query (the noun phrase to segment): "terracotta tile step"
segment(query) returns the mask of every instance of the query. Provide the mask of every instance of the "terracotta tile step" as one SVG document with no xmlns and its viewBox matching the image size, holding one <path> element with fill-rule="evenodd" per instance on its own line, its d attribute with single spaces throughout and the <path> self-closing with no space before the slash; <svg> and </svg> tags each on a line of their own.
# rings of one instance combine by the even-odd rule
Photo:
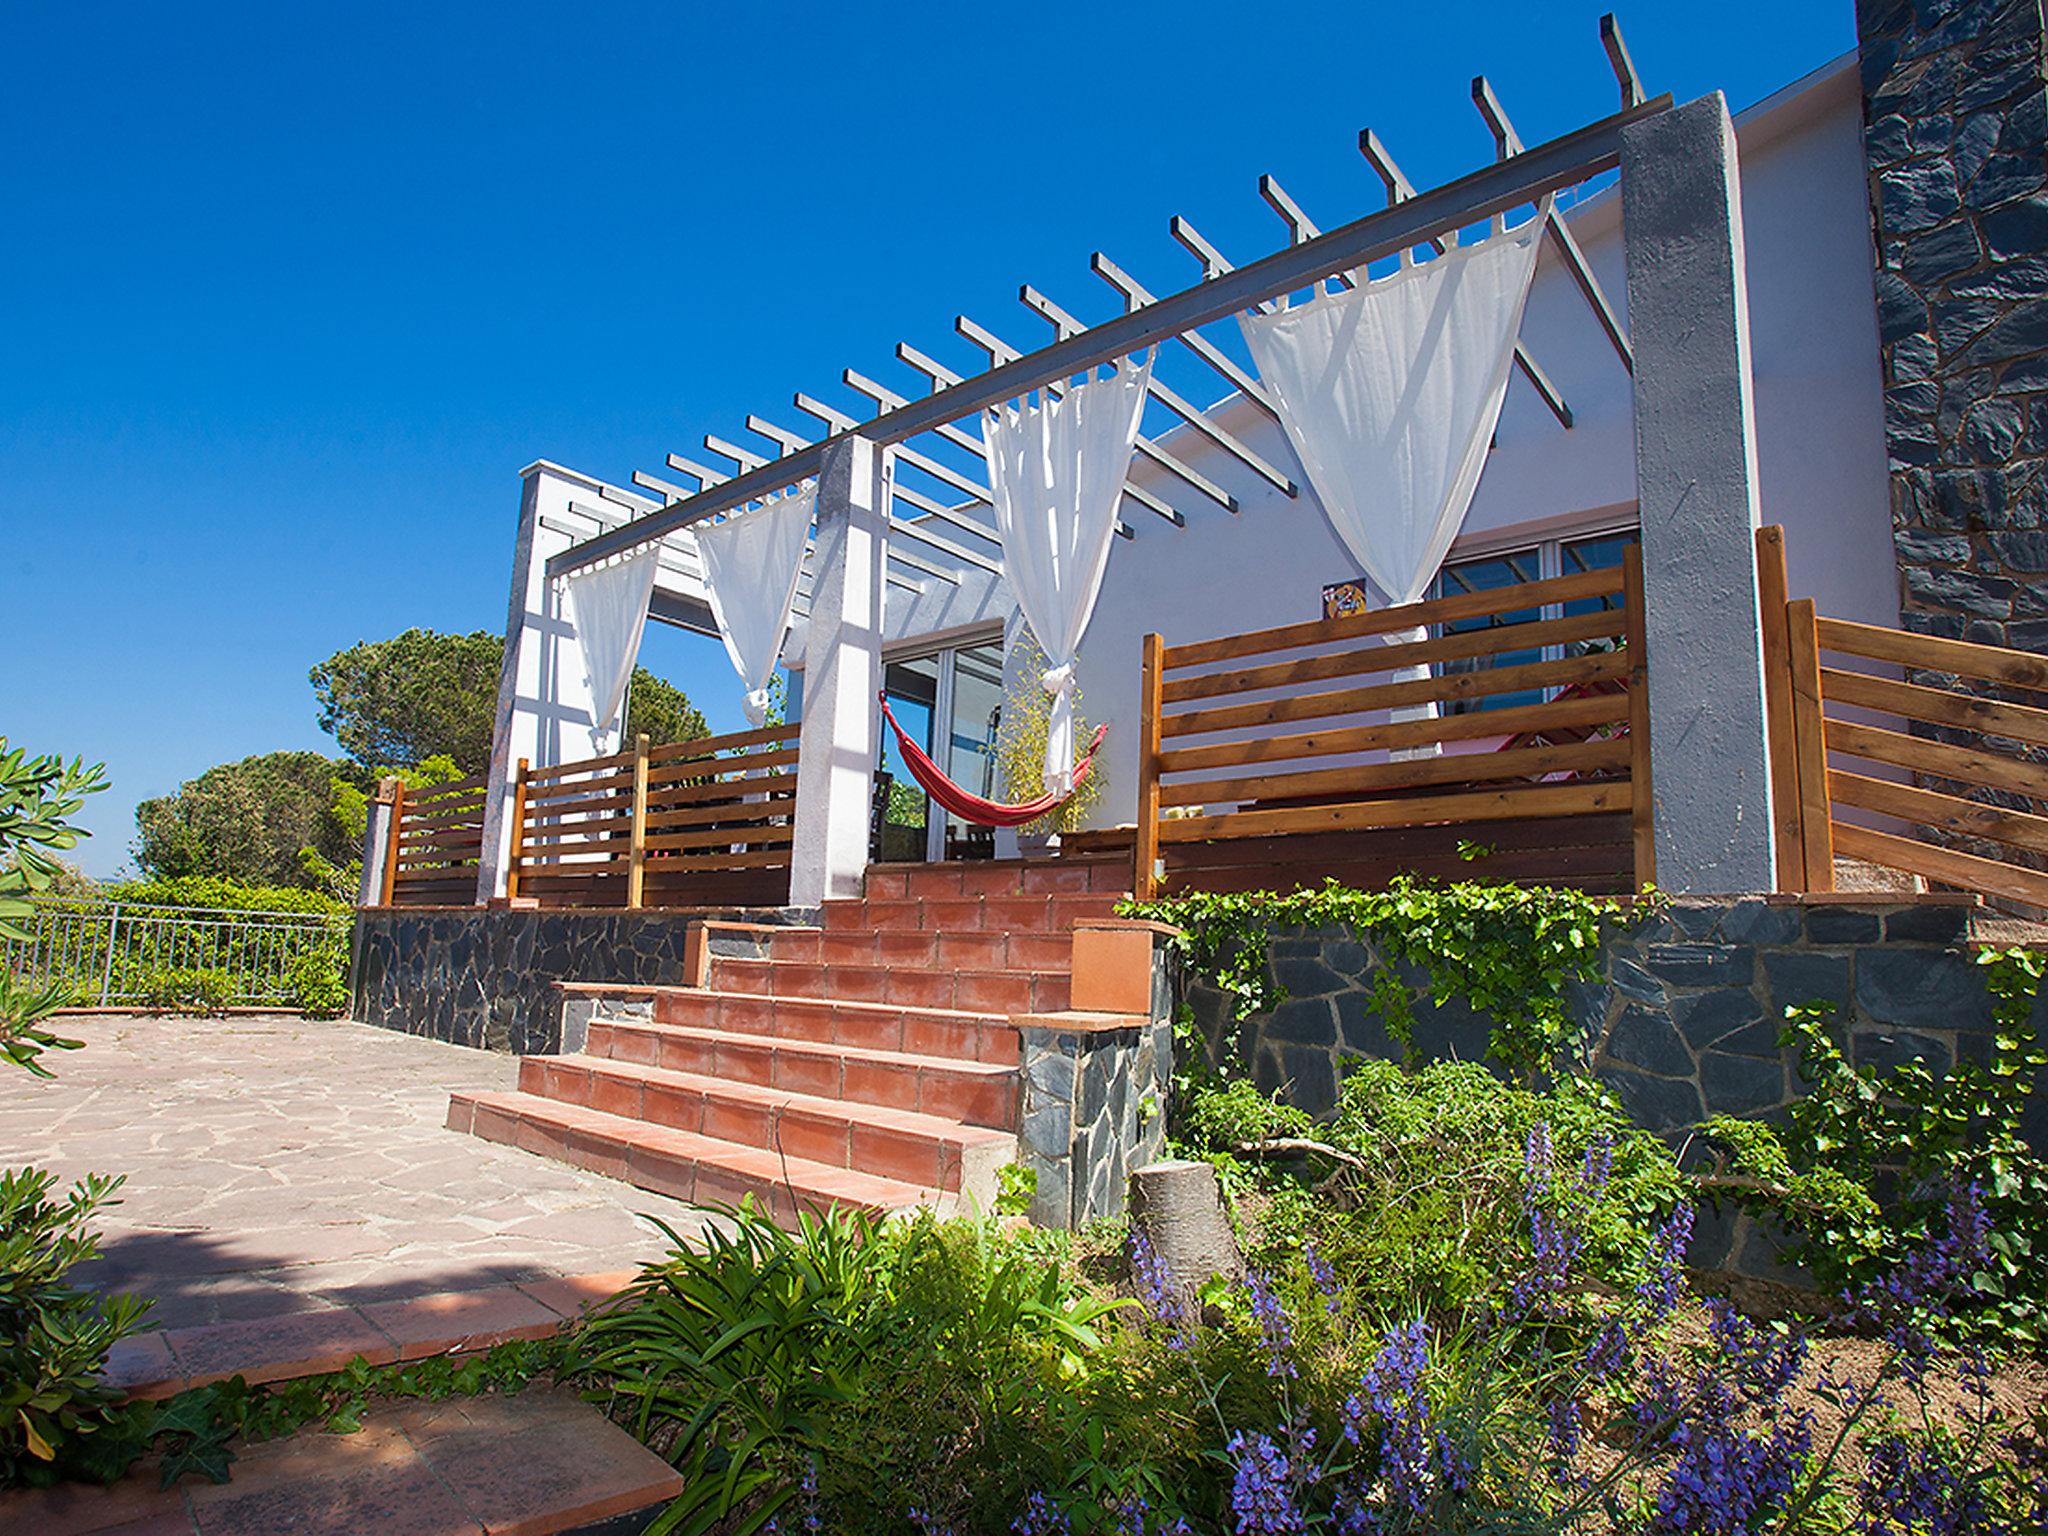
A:
<svg viewBox="0 0 2048 1536">
<path fill-rule="evenodd" d="M 1080 919 L 1113 916 L 1116 896 L 1108 894 L 1005 895 L 1000 897 L 975 895 L 896 898 L 865 897 L 857 901 L 829 901 L 822 906 L 821 921 L 826 934 L 876 930 L 1064 934 Z"/>
<path fill-rule="evenodd" d="M 524 1093 L 840 1168 L 850 1168 L 952 1192 L 967 1191 L 986 1209 L 996 1194 L 996 1170 L 1016 1156 L 1016 1134 L 895 1108 L 794 1093 L 753 1084 L 585 1056 L 524 1057 L 518 1085 Z"/>
<path fill-rule="evenodd" d="M 1127 894 L 1131 886 L 1132 864 L 1128 855 L 1099 858 L 1060 858 L 1047 860 L 959 861 L 940 864 L 870 865 L 863 892 L 870 898 L 889 898 L 974 895 L 1046 895 L 1061 893 Z"/>
<path fill-rule="evenodd" d="M 1071 966 L 1072 950 L 1071 934 L 982 931 L 939 932 L 920 929 L 847 929 L 830 932 L 817 928 L 787 928 L 764 936 L 769 960 L 829 966 L 946 967 L 981 972 L 1008 971 L 1066 973 Z"/>
<path fill-rule="evenodd" d="M 877 1003 L 1000 1014 L 1058 1011 L 1068 1006 L 1070 982 L 1066 973 L 963 970 L 945 966 L 816 964 L 767 959 L 744 959 L 720 956 L 712 961 L 709 985 L 718 990 L 767 996 Z"/>
<path fill-rule="evenodd" d="M 357 1432 L 343 1436 L 314 1429 L 256 1444 L 238 1445 L 231 1481 L 217 1486 L 193 1477 L 162 1489 L 154 1457 L 110 1488 L 72 1484 L 0 1494 L 0 1530 L 67 1536 L 103 1531 L 110 1536 L 248 1536 L 252 1533 L 377 1533 L 382 1536 L 544 1536 L 577 1531 L 641 1529 L 684 1485 L 675 1470 L 568 1387 L 535 1386 L 513 1395 L 489 1394 L 440 1402 L 374 1402 Z"/>
<path fill-rule="evenodd" d="M 891 1107 L 973 1125 L 1012 1131 L 1018 1124 L 1020 1075 L 1015 1056 L 1003 1065 L 944 1056 L 727 1033 L 723 1031 L 636 1020 L 595 1020 L 591 1022 L 586 1055 L 824 1098 Z"/>
<path fill-rule="evenodd" d="M 695 1205 L 735 1205 L 749 1193 L 778 1223 L 793 1223 L 799 1208 L 824 1210 L 836 1205 L 883 1211 L 950 1203 L 939 1189 L 852 1169 L 839 1168 L 519 1092 L 459 1092 L 451 1096 L 448 1128 L 526 1150 Z"/>
<path fill-rule="evenodd" d="M 653 1021 L 722 1032 L 1016 1066 L 1021 1060 L 1021 1040 L 1007 1013 L 856 1002 L 838 998 L 773 997 L 756 993 L 676 988 L 655 994 Z"/>
<path fill-rule="evenodd" d="M 326 1306 L 275 1316 L 146 1332 L 116 1343 L 102 1378 L 131 1397 L 158 1398 L 239 1375 L 253 1385 L 341 1370 L 358 1354 L 373 1365 L 484 1349 L 506 1341 L 545 1337 L 617 1294 L 637 1276 L 629 1270 L 522 1282 L 348 1306 Z"/>
</svg>

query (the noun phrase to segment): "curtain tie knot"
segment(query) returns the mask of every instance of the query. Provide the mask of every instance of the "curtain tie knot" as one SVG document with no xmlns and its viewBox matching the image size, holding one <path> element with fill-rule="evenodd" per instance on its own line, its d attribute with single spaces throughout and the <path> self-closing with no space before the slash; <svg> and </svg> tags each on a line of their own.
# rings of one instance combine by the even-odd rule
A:
<svg viewBox="0 0 2048 1536">
<path fill-rule="evenodd" d="M 1076 673 L 1076 663 L 1070 662 L 1047 670 L 1042 674 L 1041 681 L 1043 687 L 1048 694 L 1058 697 L 1071 691 L 1074 685 Z"/>
</svg>

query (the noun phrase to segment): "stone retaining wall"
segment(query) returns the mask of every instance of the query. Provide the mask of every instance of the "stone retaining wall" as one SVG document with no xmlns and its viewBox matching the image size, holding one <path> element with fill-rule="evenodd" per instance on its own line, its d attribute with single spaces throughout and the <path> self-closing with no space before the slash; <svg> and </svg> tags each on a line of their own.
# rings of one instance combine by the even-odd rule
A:
<svg viewBox="0 0 2048 1536">
<path fill-rule="evenodd" d="M 1674 900 L 1665 912 L 1611 933 L 1600 956 L 1598 980 L 1570 987 L 1570 1009 L 1594 1042 L 1594 1069 L 1638 1122 L 1678 1145 L 1706 1114 L 1776 1117 L 1802 1091 L 1794 1052 L 1776 1044 L 1786 1007 L 1822 1001 L 1836 1004 L 1838 1030 L 1852 1062 L 1881 1068 L 1915 1058 L 1944 1073 L 1956 1060 L 1986 1060 L 1992 1047 L 1993 1007 L 1967 937 L 1971 909 L 1962 899 L 1778 898 Z M 1281 931 L 1272 937 L 1266 977 L 1286 995 L 1274 1009 L 1237 1024 L 1226 996 L 1208 986 L 1180 984 L 1213 1061 L 1248 1062 L 1257 1082 L 1316 1114 L 1332 1108 L 1345 1055 L 1400 1059 L 1403 1053 L 1370 1003 L 1370 984 L 1387 963 L 1374 944 L 1343 929 Z M 1491 1021 L 1455 999 L 1434 1007 L 1423 974 L 1396 964 L 1414 1005 L 1416 1050 L 1423 1059 L 1482 1059 Z M 1693 1260 L 1777 1278 L 1770 1246 L 1733 1217 L 1702 1220 Z M 2028 1131 L 2036 1146 L 2048 1146 L 2048 1081 L 2038 1090 Z"/>
<path fill-rule="evenodd" d="M 712 915 L 753 922 L 802 921 L 795 909 L 728 913 L 455 908 L 361 909 L 355 925 L 350 981 L 352 1016 L 359 1021 L 470 1046 L 528 1055 L 561 1050 L 561 1012 L 554 982 L 568 980 L 635 986 L 685 984 L 685 936 L 690 925 Z"/>
</svg>

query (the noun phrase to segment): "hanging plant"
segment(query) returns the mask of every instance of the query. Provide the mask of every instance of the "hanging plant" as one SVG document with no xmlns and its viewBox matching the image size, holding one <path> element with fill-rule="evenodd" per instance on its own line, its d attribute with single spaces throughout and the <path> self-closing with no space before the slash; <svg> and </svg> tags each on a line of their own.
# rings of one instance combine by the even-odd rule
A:
<svg viewBox="0 0 2048 1536">
<path fill-rule="evenodd" d="M 1005 797 L 1021 803 L 1043 794 L 1044 759 L 1052 700 L 1039 680 L 1049 663 L 1027 627 L 1021 635 L 1002 706 L 996 744 L 998 769 Z M 1103 793 L 1106 763 L 1099 755 L 1087 777 L 1078 784 L 1073 794 L 1053 812 L 1018 829 L 1021 836 L 1073 832 L 1086 824 L 1088 815 Z M 1083 712 L 1083 697 L 1077 685 L 1071 694 L 1074 710 L 1074 734 L 1077 746 L 1087 743 L 1093 731 Z"/>
</svg>

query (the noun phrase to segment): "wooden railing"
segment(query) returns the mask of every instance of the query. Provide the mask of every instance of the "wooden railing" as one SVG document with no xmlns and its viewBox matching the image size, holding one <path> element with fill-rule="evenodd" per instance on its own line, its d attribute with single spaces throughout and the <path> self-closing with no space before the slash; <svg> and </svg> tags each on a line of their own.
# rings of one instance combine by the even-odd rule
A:
<svg viewBox="0 0 2048 1536">
<path fill-rule="evenodd" d="M 1144 643 L 1134 885 L 1141 897 L 1164 887 L 1221 890 L 1319 885 L 1325 875 L 1378 884 L 1396 870 L 1524 878 L 1624 890 L 1653 878 L 1640 557 L 1632 548 L 1620 567 L 1172 647 L 1153 634 Z M 1435 631 L 1422 640 L 1384 643 L 1389 633 L 1430 625 Z M 1431 703 L 1453 712 L 1405 719 Z"/>
<path fill-rule="evenodd" d="M 1789 683 L 1773 710 L 1773 777 L 1778 816 L 1780 884 L 1792 890 L 1832 891 L 1836 853 L 2038 910 L 2048 910 L 2048 761 L 2048 708 L 2004 694 L 2048 695 L 2048 657 L 1819 616 L 1811 599 L 1786 603 L 1783 641 L 1774 648 L 1769 626 L 1773 563 L 1782 564 L 1782 541 L 1768 528 L 1758 542 L 1766 608 L 1766 658 Z M 1779 717 L 1789 714 L 1789 733 L 1781 734 Z"/>
<path fill-rule="evenodd" d="M 391 831 L 386 846 L 384 901 L 386 905 L 465 905 L 475 902 L 486 802 L 486 775 L 478 774 L 426 788 L 408 789 L 400 779 L 387 780 L 379 795 L 391 805 Z"/>
<path fill-rule="evenodd" d="M 641 736 L 631 751 L 538 769 L 520 763 L 511 812 L 515 833 L 507 881 L 507 896 L 535 899 L 541 906 L 630 908 L 779 904 L 787 899 L 797 776 L 797 730 L 778 726 L 654 748 Z"/>
</svg>

